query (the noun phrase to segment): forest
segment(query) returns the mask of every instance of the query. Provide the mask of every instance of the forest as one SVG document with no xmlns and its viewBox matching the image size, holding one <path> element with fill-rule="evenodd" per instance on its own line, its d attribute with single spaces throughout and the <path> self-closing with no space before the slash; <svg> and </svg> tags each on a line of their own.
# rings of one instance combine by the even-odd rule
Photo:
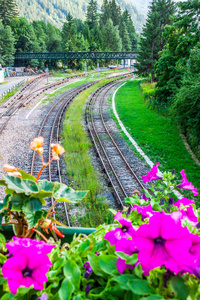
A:
<svg viewBox="0 0 200 300">
<path fill-rule="evenodd" d="M 80 19 L 76 19 L 69 12 L 61 30 L 50 23 L 46 24 L 43 20 L 30 22 L 24 17 L 18 17 L 17 12 L 17 7 L 13 0 L 1 0 L 0 7 L 2 2 L 2 10 L 0 9 L 0 64 L 4 66 L 13 64 L 13 54 L 19 52 L 49 52 L 72 51 L 130 51 L 137 48 L 138 36 L 136 33 L 130 13 L 126 10 L 122 11 L 120 7 L 115 0 L 110 1 L 104 0 L 100 15 L 97 10 L 97 1 L 91 0 L 88 3 L 84 22 Z M 83 69 L 84 61 L 74 61 L 69 63 L 69 68 Z M 29 65 L 43 67 L 42 63 L 37 61 L 29 61 Z M 7 3 L 12 2 L 12 9 L 7 6 L 8 10 L 4 12 L 3 5 L 4 1 Z"/>
</svg>

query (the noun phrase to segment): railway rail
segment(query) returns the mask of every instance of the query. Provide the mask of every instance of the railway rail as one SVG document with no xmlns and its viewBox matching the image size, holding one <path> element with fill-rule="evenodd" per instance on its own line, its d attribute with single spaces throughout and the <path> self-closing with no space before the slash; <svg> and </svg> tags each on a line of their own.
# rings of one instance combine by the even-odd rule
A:
<svg viewBox="0 0 200 300">
<path fill-rule="evenodd" d="M 58 143 L 62 117 L 67 107 L 71 102 L 74 98 L 77 95 L 84 90 L 88 88 L 96 82 L 95 81 L 83 84 L 78 87 L 73 89 L 60 98 L 51 108 L 43 121 L 37 136 L 43 136 L 46 142 L 45 144 L 43 153 L 44 161 L 49 161 L 51 157 L 51 149 L 50 145 L 53 143 Z M 49 168 L 45 168 L 41 175 L 40 180 L 49 180 L 53 182 L 57 181 L 61 183 L 62 181 L 59 161 L 53 161 L 49 166 Z M 34 152 L 33 154 L 31 168 L 31 174 L 36 177 L 42 165 L 41 164 L 40 157 Z M 64 209 L 66 217 L 67 226 L 70 226 L 70 223 L 66 203 L 64 203 L 59 205 L 64 205 Z M 47 208 L 53 204 L 53 199 L 47 199 Z"/>
<path fill-rule="evenodd" d="M 117 137 L 114 133 L 112 128 L 107 121 L 106 113 L 104 111 L 104 101 L 107 95 L 111 90 L 111 89 L 116 87 L 118 83 L 116 81 L 115 83 L 111 82 L 101 87 L 95 91 L 87 105 L 86 110 L 86 121 L 91 138 L 101 162 L 103 169 L 107 176 L 109 184 L 113 189 L 116 198 L 121 208 L 124 206 L 123 199 L 130 196 L 133 192 L 135 190 L 141 191 L 144 187 L 143 183 L 139 179 L 133 167 L 129 163 L 127 159 L 122 145 L 118 144 Z"/>
<path fill-rule="evenodd" d="M 0 135 L 13 115 L 23 106 L 27 105 L 28 103 L 39 95 L 43 93 L 47 90 L 63 84 L 75 78 L 83 77 L 87 75 L 83 74 L 67 78 L 40 88 L 36 89 L 38 84 L 43 80 L 46 75 L 44 74 L 40 76 L 39 76 L 30 82 L 25 85 L 17 94 L 18 95 L 12 97 L 1 106 L 0 119 Z"/>
</svg>

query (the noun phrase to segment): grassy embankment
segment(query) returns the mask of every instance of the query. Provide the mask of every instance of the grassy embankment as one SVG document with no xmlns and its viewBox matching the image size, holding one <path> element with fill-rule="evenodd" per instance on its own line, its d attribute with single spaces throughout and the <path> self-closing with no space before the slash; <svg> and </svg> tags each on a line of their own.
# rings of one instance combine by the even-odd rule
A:
<svg viewBox="0 0 200 300">
<path fill-rule="evenodd" d="M 103 80 L 78 95 L 70 106 L 66 113 L 63 129 L 62 138 L 63 136 L 63 145 L 66 151 L 65 158 L 66 156 L 66 163 L 67 175 L 72 187 L 81 190 L 89 190 L 89 195 L 78 205 L 86 210 L 86 215 L 80 218 L 80 222 L 82 226 L 90 227 L 94 227 L 105 222 L 108 218 L 108 206 L 104 199 L 98 196 L 101 190 L 101 186 L 90 160 L 89 150 L 91 146 L 91 142 L 89 141 L 87 133 L 83 129 L 81 125 L 81 120 L 83 113 L 83 107 L 86 100 L 90 94 L 100 86 L 111 80 Z"/>
<path fill-rule="evenodd" d="M 144 96 L 141 90 L 140 90 L 138 81 L 130 81 L 117 91 L 115 100 L 116 102 L 116 108 L 120 118 L 131 135 L 143 150 L 150 158 L 154 163 L 159 162 L 161 171 L 171 171 L 175 169 L 177 177 L 181 179 L 180 171 L 184 169 L 187 175 L 188 180 L 193 183 L 200 193 L 200 167 L 195 163 L 186 149 L 179 134 L 179 131 L 177 126 L 170 117 L 166 117 L 148 108 L 144 100 Z M 198 206 L 200 206 L 200 196 L 196 196 L 195 199 Z M 185 195 L 190 199 L 193 194 L 187 190 Z M 148 84 L 147 86 L 143 85 L 143 88 L 149 89 Z"/>
</svg>

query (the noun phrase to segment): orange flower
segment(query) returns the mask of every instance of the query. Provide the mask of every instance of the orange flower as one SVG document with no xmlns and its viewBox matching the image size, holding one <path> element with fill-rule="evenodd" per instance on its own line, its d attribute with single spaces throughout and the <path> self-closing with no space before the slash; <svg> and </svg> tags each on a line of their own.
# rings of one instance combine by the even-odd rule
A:
<svg viewBox="0 0 200 300">
<path fill-rule="evenodd" d="M 50 231 L 54 230 L 57 235 L 62 238 L 64 238 L 64 235 L 57 229 L 55 224 L 53 223 L 54 222 L 48 219 L 47 219 L 42 223 L 41 227 L 44 231 L 45 230 L 46 233 L 49 234 L 48 229 L 50 229 Z"/>
<path fill-rule="evenodd" d="M 43 148 L 44 138 L 40 136 L 41 137 L 36 138 L 31 142 L 30 147 L 31 149 L 37 151 L 38 154 L 41 155 L 42 155 L 43 151 Z"/>
<path fill-rule="evenodd" d="M 56 143 L 57 144 L 51 144 L 52 150 L 53 161 L 54 160 L 59 160 L 59 156 L 57 155 L 61 155 L 65 153 L 65 152 L 64 148 L 60 145 Z"/>
<path fill-rule="evenodd" d="M 17 168 L 15 168 L 15 167 L 8 164 L 5 164 L 3 168 L 3 170 L 8 171 L 6 172 L 11 172 L 16 171 L 17 173 Z"/>
<path fill-rule="evenodd" d="M 22 179 L 22 177 L 21 173 L 17 172 L 11 172 L 6 174 L 8 175 L 6 176 L 11 176 L 18 177 Z"/>
</svg>

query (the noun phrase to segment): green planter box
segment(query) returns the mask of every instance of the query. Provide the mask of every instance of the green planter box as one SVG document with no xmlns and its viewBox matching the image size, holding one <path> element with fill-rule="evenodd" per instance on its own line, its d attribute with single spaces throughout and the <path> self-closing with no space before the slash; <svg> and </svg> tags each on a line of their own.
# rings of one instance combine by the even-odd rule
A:
<svg viewBox="0 0 200 300">
<path fill-rule="evenodd" d="M 89 235 L 97 229 L 93 228 L 75 227 L 68 228 L 61 226 L 57 226 L 58 230 L 66 237 L 62 238 L 58 238 L 61 239 L 62 244 L 65 243 L 70 243 L 72 240 L 75 233 L 77 235 L 82 234 Z M 12 238 L 14 235 L 14 233 L 11 225 L 9 225 L 3 227 L 3 231 L 0 232 L 5 235 L 5 236 L 8 240 Z"/>
</svg>

